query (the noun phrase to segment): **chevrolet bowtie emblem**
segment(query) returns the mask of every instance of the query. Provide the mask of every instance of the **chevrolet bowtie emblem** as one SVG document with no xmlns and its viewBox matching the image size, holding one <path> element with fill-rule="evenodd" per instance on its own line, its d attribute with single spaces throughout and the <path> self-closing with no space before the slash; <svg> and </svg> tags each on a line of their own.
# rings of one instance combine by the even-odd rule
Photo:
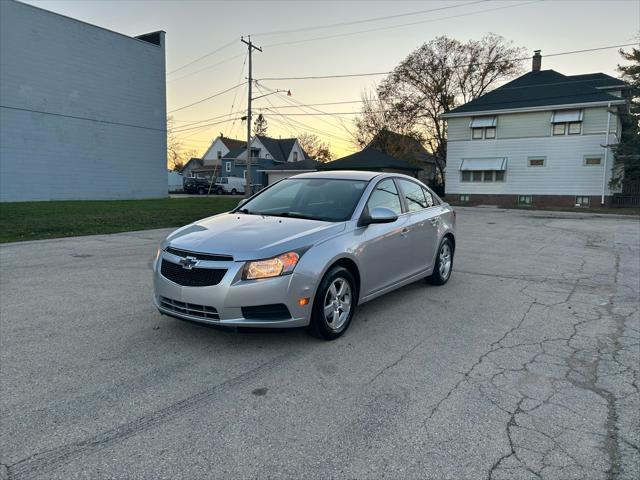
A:
<svg viewBox="0 0 640 480">
<path fill-rule="evenodd" d="M 190 270 L 195 266 L 198 264 L 198 260 L 194 257 L 186 256 L 188 257 L 182 258 L 179 260 L 180 266 L 181 264 L 184 269 Z"/>
</svg>

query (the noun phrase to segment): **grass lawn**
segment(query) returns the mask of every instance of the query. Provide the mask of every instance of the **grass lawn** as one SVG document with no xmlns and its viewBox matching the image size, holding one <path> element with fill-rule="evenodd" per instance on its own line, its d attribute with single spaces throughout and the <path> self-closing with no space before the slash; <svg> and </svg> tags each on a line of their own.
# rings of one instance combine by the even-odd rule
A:
<svg viewBox="0 0 640 480">
<path fill-rule="evenodd" d="M 111 233 L 169 227 L 178 227 L 199 219 L 229 210 L 237 205 L 241 197 L 191 198 L 106 201 L 64 201 L 0 203 L 0 243 L 63 237 Z"/>
</svg>

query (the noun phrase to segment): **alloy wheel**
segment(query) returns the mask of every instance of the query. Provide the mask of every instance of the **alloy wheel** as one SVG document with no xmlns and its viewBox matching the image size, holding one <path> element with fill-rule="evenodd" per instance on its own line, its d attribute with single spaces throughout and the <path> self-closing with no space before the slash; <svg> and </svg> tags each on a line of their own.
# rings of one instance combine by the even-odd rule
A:
<svg viewBox="0 0 640 480">
<path fill-rule="evenodd" d="M 326 324 L 331 330 L 336 331 L 341 329 L 349 317 L 352 305 L 352 294 L 351 287 L 348 281 L 341 277 L 337 277 L 331 284 L 327 290 L 324 301 L 324 319 Z"/>
</svg>

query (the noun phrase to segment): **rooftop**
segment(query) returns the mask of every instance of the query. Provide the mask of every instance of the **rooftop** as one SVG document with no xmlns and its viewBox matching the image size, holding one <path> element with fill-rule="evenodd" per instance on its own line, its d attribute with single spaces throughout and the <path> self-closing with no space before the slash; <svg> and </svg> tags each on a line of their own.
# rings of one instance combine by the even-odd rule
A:
<svg viewBox="0 0 640 480">
<path fill-rule="evenodd" d="M 464 114 L 516 109 L 522 109 L 539 107 L 596 103 L 622 103 L 626 100 L 606 92 L 610 88 L 623 88 L 627 85 L 621 80 L 602 73 L 567 76 L 553 70 L 542 70 L 528 72 L 520 77 L 443 115 L 443 117 L 453 116 Z"/>
</svg>

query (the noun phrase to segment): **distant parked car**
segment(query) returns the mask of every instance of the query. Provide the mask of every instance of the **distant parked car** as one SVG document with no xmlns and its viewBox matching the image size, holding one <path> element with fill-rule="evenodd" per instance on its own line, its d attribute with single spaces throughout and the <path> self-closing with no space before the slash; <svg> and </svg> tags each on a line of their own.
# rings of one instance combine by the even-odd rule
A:
<svg viewBox="0 0 640 480">
<path fill-rule="evenodd" d="M 215 190 L 217 194 L 222 194 L 226 193 L 234 195 L 239 194 L 244 194 L 245 192 L 246 180 L 241 177 L 219 177 L 215 184 Z"/>
<path fill-rule="evenodd" d="M 154 277 L 154 303 L 161 313 L 185 320 L 229 326 L 272 327 L 294 327 L 307 326 L 312 334 L 329 340 L 341 336 L 348 327 L 358 305 L 422 278 L 437 286 L 446 283 L 451 276 L 455 246 L 455 211 L 422 183 L 405 175 L 388 173 L 335 171 L 307 173 L 284 179 L 262 190 L 230 212 L 203 219 L 174 231 L 162 242 L 153 265 Z"/>
<path fill-rule="evenodd" d="M 183 178 L 183 187 L 185 192 L 191 194 L 196 194 L 203 195 L 208 193 L 211 186 L 211 192 L 214 193 L 215 191 L 215 185 L 211 185 L 211 180 L 206 178 L 188 177 Z"/>
</svg>

